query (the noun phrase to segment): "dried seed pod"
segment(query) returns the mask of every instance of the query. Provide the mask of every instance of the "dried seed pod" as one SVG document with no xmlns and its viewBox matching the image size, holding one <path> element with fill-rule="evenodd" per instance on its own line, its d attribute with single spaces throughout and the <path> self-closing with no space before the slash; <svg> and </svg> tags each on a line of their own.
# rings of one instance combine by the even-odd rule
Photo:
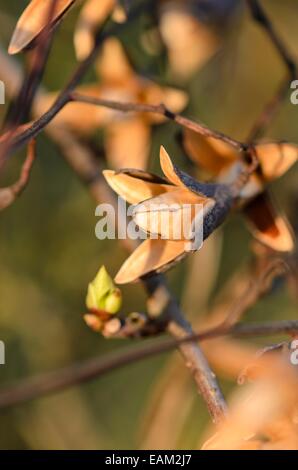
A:
<svg viewBox="0 0 298 470">
<path fill-rule="evenodd" d="M 52 18 L 49 18 L 52 0 L 31 0 L 31 1 L 19 19 L 13 34 L 8 50 L 9 54 L 15 54 L 31 46 L 35 39 L 48 27 L 52 27 L 63 17 L 76 0 L 57 0 L 52 16 Z"/>
<path fill-rule="evenodd" d="M 183 143 L 185 150 L 190 157 L 196 164 L 209 172 L 212 176 L 219 176 L 223 173 L 226 173 L 236 162 L 240 160 L 240 154 L 231 146 L 225 142 L 211 137 L 206 137 L 186 128 L 184 132 Z M 265 183 L 277 179 L 287 172 L 298 160 L 298 145 L 289 143 L 275 142 L 261 143 L 254 145 L 259 162 L 262 179 Z"/>
<path fill-rule="evenodd" d="M 244 213 L 246 216 L 247 222 L 255 238 L 268 247 L 276 251 L 283 252 L 291 252 L 294 248 L 294 234 L 285 216 L 281 212 L 276 210 L 276 204 L 272 204 L 268 192 L 259 195 L 250 202 L 244 209 Z"/>
<path fill-rule="evenodd" d="M 198 244 L 190 244 L 197 236 L 197 229 L 202 238 L 207 238 L 225 217 L 231 207 L 230 202 L 231 197 L 228 188 L 223 189 L 220 185 L 203 185 L 179 170 L 173 164 L 165 149 L 161 146 L 160 155 L 160 162 L 164 173 L 171 182 L 168 182 L 145 172 L 125 170 L 117 173 L 110 170 L 104 171 L 104 175 L 108 183 L 118 194 L 129 202 L 137 204 L 133 212 L 133 219 L 139 227 L 149 233 L 152 237 L 141 244 L 124 263 L 114 280 L 119 284 L 133 282 L 154 272 L 161 272 L 166 270 L 185 256 L 188 251 L 199 249 Z M 202 188 L 217 195 L 218 201 L 205 195 L 201 190 Z M 205 216 L 203 222 L 200 217 L 202 214 Z M 181 231 L 177 237 L 177 229 Z M 207 188 L 212 186 L 212 192 Z M 171 207 L 174 203 L 176 210 Z M 198 227 L 197 218 L 201 226 Z M 213 190 L 216 186 L 218 191 Z"/>
<path fill-rule="evenodd" d="M 278 178 L 285 174 L 298 160 L 298 145 L 286 143 L 263 143 L 256 145 L 256 151 L 260 164 L 262 175 L 265 181 L 269 182 Z"/>
<path fill-rule="evenodd" d="M 199 196 L 208 197 L 213 197 L 218 188 L 219 184 L 206 184 L 199 182 L 193 178 L 189 175 L 182 171 L 176 166 L 172 162 L 170 157 L 166 151 L 163 146 L 161 146 L 160 155 L 160 162 L 162 170 L 165 175 L 173 184 L 178 186 L 182 186 L 193 192 Z"/>
<path fill-rule="evenodd" d="M 176 241 L 157 239 L 147 239 L 140 245 L 124 263 L 118 272 L 115 278 L 115 283 L 120 284 L 134 282 L 138 280 L 142 277 L 149 274 L 166 270 L 172 263 L 181 259 L 185 256 L 185 241 Z"/>
<path fill-rule="evenodd" d="M 104 170 L 103 174 L 108 183 L 115 192 L 130 204 L 136 204 L 149 198 L 156 196 L 165 192 L 173 190 L 173 186 L 166 182 L 160 183 L 156 183 L 147 179 L 132 176 L 124 171 L 122 172 L 116 172 L 112 170 Z M 138 172 L 139 176 L 140 172 Z"/>
<path fill-rule="evenodd" d="M 177 188 L 172 191 L 160 195 L 142 202 L 135 207 L 133 213 L 133 218 L 136 224 L 144 231 L 153 235 L 160 235 L 162 238 L 174 240 L 189 240 L 192 232 L 192 224 L 198 212 L 203 209 L 205 213 L 211 209 L 216 204 L 214 200 L 204 197 L 199 197 L 195 194 L 184 188 Z"/>
<path fill-rule="evenodd" d="M 269 193 L 265 188 L 266 184 L 280 177 L 294 165 L 298 157 L 298 146 L 294 144 L 273 142 L 256 144 L 255 149 L 259 164 L 258 170 L 252 174 L 240 193 L 241 202 L 250 229 L 255 238 L 273 250 L 283 252 L 291 252 L 294 247 L 294 236 L 286 217 L 276 208 L 271 199 Z M 232 184 L 237 177 L 241 163 L 240 154 L 232 147 L 226 143 L 216 139 L 203 136 L 187 129 L 184 133 L 184 148 L 193 161 L 220 181 L 226 184 Z"/>
<path fill-rule="evenodd" d="M 186 153 L 196 165 L 205 170 L 213 176 L 218 176 L 221 172 L 234 163 L 239 159 L 238 151 L 219 139 L 208 137 L 202 135 L 189 129 L 185 129 L 183 135 L 183 143 Z"/>
</svg>

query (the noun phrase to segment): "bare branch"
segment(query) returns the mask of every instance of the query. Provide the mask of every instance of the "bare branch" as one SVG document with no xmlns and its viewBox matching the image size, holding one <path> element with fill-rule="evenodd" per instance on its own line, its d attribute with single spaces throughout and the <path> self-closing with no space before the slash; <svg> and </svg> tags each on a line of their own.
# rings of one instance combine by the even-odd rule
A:
<svg viewBox="0 0 298 470">
<path fill-rule="evenodd" d="M 27 130 L 16 138 L 12 139 L 7 148 L 1 149 L 0 154 L 0 162 L 19 148 L 26 144 L 30 140 L 38 135 L 53 119 L 70 100 L 70 94 L 80 82 L 96 58 L 99 50 L 105 39 L 114 35 L 118 35 L 130 25 L 130 21 L 135 19 L 141 14 L 152 6 L 152 0 L 148 0 L 141 2 L 131 11 L 128 19 L 125 23 L 113 25 L 106 32 L 104 27 L 109 18 L 105 22 L 95 36 L 93 48 L 85 60 L 80 63 L 71 76 L 69 81 L 59 94 L 55 102 L 47 112 L 33 123 Z"/>
<path fill-rule="evenodd" d="M 147 105 L 135 103 L 124 103 L 113 101 L 104 100 L 87 97 L 71 91 L 72 85 L 69 85 L 65 92 L 61 93 L 55 102 L 49 110 L 34 122 L 23 132 L 11 140 L 9 150 L 9 154 L 21 147 L 29 140 L 37 136 L 55 117 L 61 110 L 65 106 L 72 101 L 78 101 L 118 110 L 126 113 L 130 112 L 153 113 L 161 115 L 168 119 L 173 121 L 182 126 L 207 137 L 212 137 L 216 139 L 224 141 L 240 151 L 245 151 L 248 146 L 235 139 L 220 132 L 213 130 L 202 124 L 178 114 L 173 113 L 162 104 L 158 105 Z"/>
<path fill-rule="evenodd" d="M 92 359 L 49 373 L 19 382 L 19 384 L 5 388 L 0 391 L 0 408 L 6 408 L 20 404 L 49 394 L 58 392 L 75 385 L 87 382 L 94 379 L 102 377 L 107 373 L 125 366 L 169 351 L 189 342 L 198 341 L 203 341 L 217 337 L 228 335 L 245 338 L 256 336 L 275 335 L 293 335 L 298 333 L 298 321 L 282 321 L 277 322 L 242 324 L 238 324 L 228 331 L 219 331 L 217 328 L 185 337 L 177 341 L 172 339 L 152 341 L 137 347 L 129 348 L 122 348 L 116 352 L 108 354 L 104 358 L 100 357 Z"/>
<path fill-rule="evenodd" d="M 262 27 L 280 56 L 287 69 L 287 73 L 285 77 L 274 95 L 266 105 L 254 124 L 248 136 L 248 142 L 252 142 L 259 138 L 263 135 L 281 107 L 289 91 L 291 81 L 297 77 L 297 66 L 294 60 L 280 36 L 273 26 L 268 16 L 258 0 L 247 0 L 247 3 L 252 15 L 253 19 Z"/>
<path fill-rule="evenodd" d="M 249 281 L 241 297 L 235 301 L 223 322 L 223 326 L 234 325 L 239 321 L 246 311 L 258 302 L 270 289 L 275 278 L 284 274 L 289 271 L 289 269 L 285 262 L 280 257 L 272 260 L 271 259 L 256 279 L 255 276 Z"/>
<path fill-rule="evenodd" d="M 225 416 L 226 408 L 225 402 L 215 377 L 208 364 L 200 348 L 194 341 L 220 334 L 227 334 L 231 331 L 217 328 L 202 335 L 193 335 L 192 330 L 183 315 L 171 293 L 167 290 L 169 301 L 163 313 L 169 316 L 168 330 L 176 339 L 159 346 L 159 353 L 178 346 L 193 374 L 198 389 L 206 402 L 212 418 L 217 422 Z M 112 28 L 107 32 L 100 31 L 96 36 L 94 48 L 86 60 L 79 65 L 66 87 L 62 90 L 53 106 L 22 133 L 12 139 L 10 143 L 9 153 L 24 145 L 46 127 L 66 104 L 73 100 L 91 103 L 89 98 L 83 97 L 74 91 L 89 67 L 93 62 L 104 39 L 116 32 L 127 27 L 128 23 L 123 26 L 117 26 L 117 31 Z M 52 375 L 49 380 L 39 381 L 30 384 L 22 390 L 16 391 L 14 398 L 14 403 L 27 399 L 33 396 L 37 389 L 42 394 L 55 390 L 59 390 L 74 383 L 83 382 L 119 366 L 119 359 L 115 357 L 108 362 L 103 362 L 99 366 L 98 362 L 87 363 L 87 367 L 75 366 L 60 373 Z M 207 137 L 213 137 L 228 143 L 241 152 L 248 150 L 248 146 L 221 133 L 212 130 L 201 124 L 179 115 L 174 114 L 163 105 L 154 106 L 129 103 L 118 103 L 109 101 L 92 99 L 93 104 L 117 109 L 123 112 L 154 112 Z M 90 180 L 71 157 L 67 157 L 69 162 L 78 175 L 94 195 L 95 188 L 99 191 L 102 182 L 98 174 L 97 164 L 91 162 L 88 172 L 90 171 Z M 286 55 L 281 43 L 271 25 L 267 25 L 263 10 L 258 7 L 258 3 L 250 0 L 256 19 L 266 26 L 274 43 L 290 69 L 290 59 Z M 164 279 L 157 275 L 154 279 L 143 281 L 151 296 L 158 285 L 166 286 Z M 128 356 L 122 356 L 121 364 L 129 363 L 136 359 L 135 352 L 129 352 Z M 153 353 L 145 349 L 141 351 L 141 357 L 147 357 Z"/>
<path fill-rule="evenodd" d="M 240 151 L 245 149 L 247 147 L 239 141 L 218 131 L 212 130 L 203 124 L 172 112 L 163 104 L 155 105 L 132 103 L 126 103 L 94 98 L 75 92 L 71 94 L 71 99 L 74 101 L 101 106 L 120 111 L 124 113 L 132 112 L 149 113 L 157 114 L 175 122 L 183 127 L 187 128 L 204 136 L 213 138 L 224 141 Z"/>
<path fill-rule="evenodd" d="M 293 80 L 297 74 L 297 69 L 296 64 L 294 60 L 291 56 L 286 46 L 280 36 L 275 29 L 272 23 L 261 4 L 259 0 L 247 0 L 247 3 L 252 15 L 253 19 L 263 28 L 285 64 L 288 70 L 290 76 Z"/>
<path fill-rule="evenodd" d="M 1 211 L 11 206 L 24 190 L 27 185 L 29 180 L 32 167 L 36 157 L 36 151 L 35 140 L 31 140 L 33 141 L 29 142 L 27 155 L 24 163 L 21 170 L 20 176 L 17 182 L 10 186 L 5 188 L 0 188 L 0 211 Z"/>
<path fill-rule="evenodd" d="M 249 134 L 247 141 L 249 142 L 253 142 L 262 137 L 273 120 L 277 113 L 280 109 L 289 91 L 291 81 L 287 76 L 282 82 L 277 91 L 267 104 L 266 103 L 264 108 L 254 124 Z"/>
<path fill-rule="evenodd" d="M 67 161 L 82 182 L 88 189 L 91 195 L 98 203 L 103 200 L 113 205 L 116 205 L 116 199 L 103 178 L 96 160 L 88 148 L 86 148 L 80 143 L 76 141 L 72 133 L 65 129 L 55 127 L 49 131 L 51 136 L 60 146 Z M 207 404 L 212 418 L 217 422 L 224 416 L 226 407 L 224 399 L 216 380 L 214 373 L 210 368 L 199 346 L 193 342 L 189 344 L 180 346 L 180 350 L 184 358 L 187 365 L 191 370 L 198 390 L 202 395 Z M 166 301 L 165 305 L 160 305 L 160 317 L 166 320 L 168 332 L 177 339 L 192 333 L 191 327 L 184 318 L 184 314 L 179 307 L 177 302 L 167 285 L 165 279 L 162 275 L 158 275 L 142 280 L 149 297 L 154 296 L 158 289 L 162 288 L 166 297 Z M 123 240 L 125 249 L 131 251 L 136 247 L 131 243 L 127 244 L 127 240 Z"/>
</svg>

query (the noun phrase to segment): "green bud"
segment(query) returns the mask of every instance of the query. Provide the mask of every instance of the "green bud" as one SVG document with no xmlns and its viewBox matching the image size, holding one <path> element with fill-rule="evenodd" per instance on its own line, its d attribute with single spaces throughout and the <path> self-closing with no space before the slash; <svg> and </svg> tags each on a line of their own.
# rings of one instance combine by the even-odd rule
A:
<svg viewBox="0 0 298 470">
<path fill-rule="evenodd" d="M 122 299 L 121 291 L 117 288 L 115 286 L 111 278 L 103 265 L 94 279 L 88 286 L 88 290 L 86 300 L 86 305 L 89 310 L 103 310 L 109 313 L 113 314 L 117 312 L 121 307 Z"/>
<path fill-rule="evenodd" d="M 113 314 L 117 313 L 120 309 L 122 304 L 122 295 L 120 289 L 116 288 L 115 288 L 113 292 L 110 293 L 107 297 L 105 301 L 105 306 L 104 310 L 109 313 Z"/>
</svg>

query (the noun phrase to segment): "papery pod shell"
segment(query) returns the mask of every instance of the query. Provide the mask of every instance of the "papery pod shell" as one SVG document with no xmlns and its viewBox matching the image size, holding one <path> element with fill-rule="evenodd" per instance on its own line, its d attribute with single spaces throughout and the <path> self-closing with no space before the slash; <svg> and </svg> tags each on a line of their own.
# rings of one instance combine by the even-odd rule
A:
<svg viewBox="0 0 298 470">
<path fill-rule="evenodd" d="M 163 172 L 167 179 L 174 185 L 178 186 L 182 186 L 183 184 L 178 176 L 176 172 L 177 169 L 173 163 L 169 155 L 163 146 L 161 146 L 160 149 L 160 165 Z"/>
<path fill-rule="evenodd" d="M 285 216 L 281 213 L 277 211 L 267 192 L 259 195 L 248 204 L 244 209 L 244 213 L 247 219 L 248 225 L 252 233 L 256 239 L 268 247 L 279 252 L 291 252 L 294 248 L 295 244 L 295 240 L 293 232 Z"/>
<path fill-rule="evenodd" d="M 9 54 L 15 54 L 30 46 L 43 30 L 48 26 L 52 26 L 60 20 L 66 13 L 76 0 L 57 0 L 54 13 L 51 18 L 48 17 L 51 10 L 51 6 L 52 0 L 31 0 L 31 1 L 19 19 L 13 34 L 8 50 Z"/>
<path fill-rule="evenodd" d="M 157 178 L 158 183 L 155 183 L 152 175 L 148 178 L 146 178 L 147 173 L 144 173 L 146 179 L 144 179 L 139 176 L 142 174 L 139 170 L 136 174 L 140 175 L 136 177 L 124 172 L 116 172 L 112 170 L 104 170 L 103 175 L 110 186 L 118 195 L 131 204 L 136 204 L 152 197 L 157 196 L 165 192 L 173 190 L 174 186 L 168 184 Z"/>
<path fill-rule="evenodd" d="M 294 144 L 286 143 L 264 143 L 256 145 L 256 150 L 257 156 L 259 160 L 263 178 L 267 183 L 280 177 L 285 173 L 297 162 L 298 158 L 298 146 Z"/>
<path fill-rule="evenodd" d="M 122 284 L 134 282 L 138 280 L 142 277 L 156 272 L 160 272 L 169 267 L 172 263 L 181 259 L 185 254 L 185 241 L 176 241 L 157 239 L 147 239 L 140 245 L 124 263 L 115 277 L 115 283 Z"/>
<path fill-rule="evenodd" d="M 207 171 L 213 176 L 218 176 L 221 172 L 229 167 L 239 159 L 239 154 L 236 149 L 219 139 L 204 136 L 189 129 L 185 129 L 183 133 L 183 145 L 187 154 L 196 165 Z"/>
<path fill-rule="evenodd" d="M 147 200 L 137 205 L 134 209 L 133 214 L 133 218 L 136 224 L 146 232 L 151 234 L 160 235 L 165 239 L 177 240 L 186 239 L 190 239 L 192 227 L 192 223 L 196 215 L 208 205 L 208 211 L 216 203 L 210 199 L 198 196 L 184 188 L 176 188 L 175 190 Z"/>
<path fill-rule="evenodd" d="M 163 146 L 161 146 L 160 153 L 160 163 L 162 170 L 165 175 L 171 182 L 177 186 L 182 186 L 193 192 L 199 196 L 204 197 L 214 197 L 219 187 L 219 185 L 215 183 L 201 183 L 196 180 L 189 175 L 182 171 L 177 167 L 173 163 L 170 157 L 166 151 Z"/>
</svg>

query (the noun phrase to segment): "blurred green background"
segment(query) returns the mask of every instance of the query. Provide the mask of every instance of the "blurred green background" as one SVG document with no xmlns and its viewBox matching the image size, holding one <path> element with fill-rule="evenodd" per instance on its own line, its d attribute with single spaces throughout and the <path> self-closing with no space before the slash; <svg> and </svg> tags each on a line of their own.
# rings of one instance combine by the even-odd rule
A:
<svg viewBox="0 0 298 470">
<path fill-rule="evenodd" d="M 103 263 L 114 276 L 127 254 L 113 241 L 100 242 L 95 237 L 95 203 L 67 165 L 57 149 L 45 135 L 38 137 L 38 158 L 33 170 L 30 184 L 20 199 L 0 216 L 0 338 L 6 344 L 6 366 L 0 366 L 0 386 L 43 372 L 51 370 L 123 347 L 128 341 L 106 340 L 89 330 L 82 319 L 87 285 Z M 153 393 L 167 368 L 168 355 L 132 365 L 91 383 L 5 411 L 0 410 L 0 449 L 127 449 L 141 446 L 151 420 L 144 418 Z M 215 57 L 184 86 L 191 98 L 186 114 L 239 139 L 245 139 L 251 125 L 284 76 L 284 67 L 262 30 L 254 25 L 244 9 L 228 32 L 222 51 Z M 183 289 L 192 281 L 192 301 L 185 301 L 185 310 L 189 316 L 198 317 L 206 302 L 212 302 L 214 295 L 237 269 L 250 258 L 249 247 L 250 237 L 239 215 L 234 215 L 220 232 L 223 237 L 220 251 L 218 238 L 212 242 L 219 252 L 216 256 L 208 255 L 193 279 L 189 268 L 199 254 L 194 255 L 174 269 L 169 275 L 170 283 L 179 298 L 183 297 Z M 182 393 L 179 407 L 173 419 L 178 424 L 171 440 L 171 448 L 195 448 L 209 419 L 205 408 L 190 381 L 187 401 Z M 45 86 L 50 90 L 62 88 L 76 65 L 72 40 L 73 28 L 79 11 L 75 7 L 64 21 L 56 36 L 44 79 Z M 297 54 L 298 32 L 298 8 L 296 0 L 267 0 L 262 2 L 293 55 Z M 249 312 L 249 320 L 297 319 L 297 307 L 286 286 L 281 285 Z M 176 82 L 168 70 L 165 57 L 155 59 L 144 54 L 138 39 L 148 17 L 133 26 L 123 40 L 133 62 L 138 69 L 149 70 L 163 81 Z M 158 171 L 158 149 L 162 143 L 180 165 L 190 169 L 175 139 L 177 127 L 170 122 L 154 128 L 150 166 Z M 269 131 L 267 137 L 298 142 L 298 108 L 287 99 Z M 298 170 L 297 166 L 273 186 L 273 191 L 291 220 L 297 223 L 297 182 Z M 17 19 L 27 2 L 18 0 L 0 0 L 0 43 L 6 48 Z M 145 297 L 139 285 L 124 287 L 124 312 L 141 311 L 145 309 Z M 12 157 L 1 180 L 1 186 L 15 179 L 23 152 Z M 214 271 L 206 288 L 203 283 L 209 256 Z M 234 384 L 223 381 L 224 390 L 229 391 Z M 91 81 L 93 76 L 91 71 L 85 81 Z M 1 107 L 0 112 L 4 117 L 5 107 Z M 160 434 L 163 425 L 161 417 Z"/>
</svg>

